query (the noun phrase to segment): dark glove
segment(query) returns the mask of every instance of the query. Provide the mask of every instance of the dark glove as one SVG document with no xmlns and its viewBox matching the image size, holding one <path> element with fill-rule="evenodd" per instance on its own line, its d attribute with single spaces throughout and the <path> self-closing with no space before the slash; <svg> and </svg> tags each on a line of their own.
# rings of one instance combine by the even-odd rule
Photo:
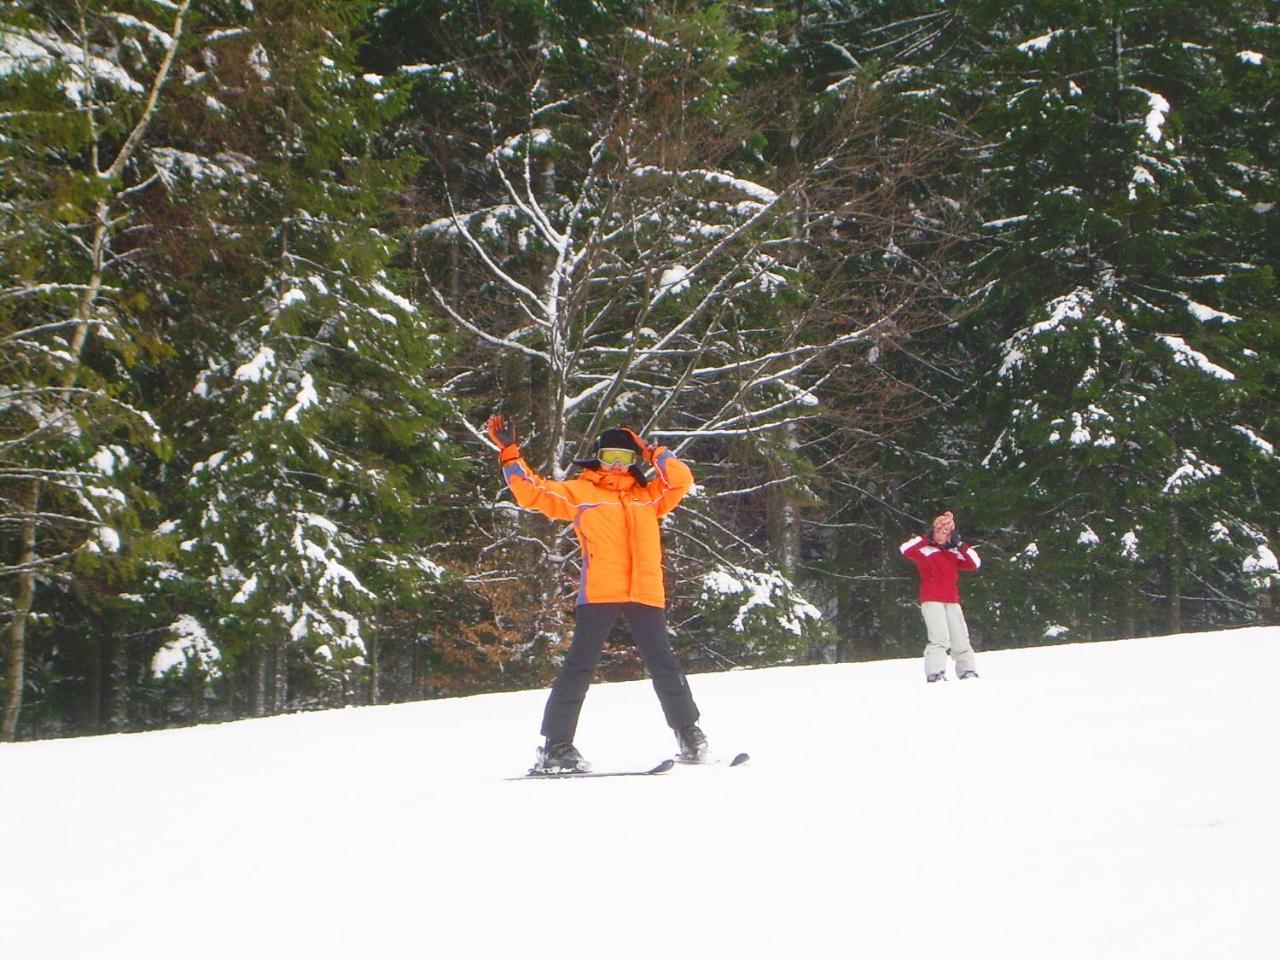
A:
<svg viewBox="0 0 1280 960">
<path fill-rule="evenodd" d="M 964 546 L 963 542 L 954 531 L 953 531 L 945 546 L 949 549 L 962 550 Z"/>
<path fill-rule="evenodd" d="M 500 452 L 504 449 L 515 444 L 515 433 L 514 428 L 506 423 L 502 415 L 496 413 L 487 421 L 487 432 L 489 437 L 498 448 Z"/>
<path fill-rule="evenodd" d="M 624 427 L 623 430 L 630 435 L 638 450 L 642 458 L 647 462 L 652 462 L 654 448 L 650 445 L 634 431 L 629 428 Z"/>
</svg>

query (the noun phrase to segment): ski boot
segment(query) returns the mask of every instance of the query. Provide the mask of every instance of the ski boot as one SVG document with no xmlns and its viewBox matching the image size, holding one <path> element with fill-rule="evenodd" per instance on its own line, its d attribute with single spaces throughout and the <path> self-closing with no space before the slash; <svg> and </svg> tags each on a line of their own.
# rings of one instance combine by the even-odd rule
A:
<svg viewBox="0 0 1280 960">
<path fill-rule="evenodd" d="M 926 679 L 928 683 L 943 682 L 947 680 L 947 678 L 944 672 L 938 672 L 936 673 L 928 674 Z"/>
<path fill-rule="evenodd" d="M 962 680 L 969 679 L 976 679 L 980 677 L 976 670 L 969 669 L 958 674 L 958 679 Z"/>
<path fill-rule="evenodd" d="M 551 775 L 566 773 L 580 773 L 589 772 L 591 767 L 572 743 L 567 741 L 553 742 L 548 738 L 544 746 L 538 748 L 536 761 L 529 773 Z"/>
<path fill-rule="evenodd" d="M 674 730 L 679 749 L 676 758 L 680 763 L 702 763 L 708 760 L 710 753 L 707 738 L 695 722 Z"/>
</svg>

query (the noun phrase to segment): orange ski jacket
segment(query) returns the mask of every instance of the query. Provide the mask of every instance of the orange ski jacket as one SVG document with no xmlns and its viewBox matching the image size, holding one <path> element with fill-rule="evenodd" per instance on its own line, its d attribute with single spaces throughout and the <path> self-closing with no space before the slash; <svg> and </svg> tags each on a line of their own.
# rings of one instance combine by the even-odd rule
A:
<svg viewBox="0 0 1280 960">
<path fill-rule="evenodd" d="M 651 461 L 658 475 L 642 486 L 630 473 L 615 474 L 587 467 L 577 477 L 564 481 L 545 480 L 530 469 L 513 443 L 499 453 L 504 476 L 518 504 L 556 520 L 571 521 L 580 544 L 582 559 L 577 604 L 631 602 L 662 608 L 665 603 L 659 518 L 671 511 L 691 488 L 693 480 L 691 469 L 665 447 L 655 447 Z"/>
</svg>

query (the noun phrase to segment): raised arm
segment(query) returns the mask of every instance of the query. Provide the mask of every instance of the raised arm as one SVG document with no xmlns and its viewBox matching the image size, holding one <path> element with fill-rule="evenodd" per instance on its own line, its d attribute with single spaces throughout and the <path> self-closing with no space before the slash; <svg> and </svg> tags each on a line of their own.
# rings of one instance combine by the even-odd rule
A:
<svg viewBox="0 0 1280 960">
<path fill-rule="evenodd" d="M 498 449 L 503 475 L 517 502 L 521 507 L 539 512 L 552 519 L 561 520 L 573 520 L 578 510 L 567 484 L 542 478 L 531 469 L 522 457 L 515 441 L 514 429 L 506 423 L 501 415 L 493 415 L 487 423 L 488 435 Z"/>
<path fill-rule="evenodd" d="M 981 565 L 981 560 L 973 547 L 964 543 L 956 527 L 953 514 L 948 511 L 935 520 L 935 539 L 958 558 L 958 570 L 968 572 L 976 571 Z"/>
<path fill-rule="evenodd" d="M 693 477 L 690 468 L 665 446 L 652 447 L 633 431 L 628 429 L 643 458 L 653 466 L 658 476 L 644 488 L 654 496 L 654 504 L 658 517 L 662 516 L 674 509 L 692 487 Z"/>
<path fill-rule="evenodd" d="M 958 557 L 958 570 L 971 572 L 978 570 L 981 565 L 981 559 L 973 547 L 961 541 L 958 535 L 954 533 L 946 546 Z"/>
<path fill-rule="evenodd" d="M 930 545 L 929 539 L 921 534 L 905 542 L 899 547 L 904 558 L 918 565 L 924 561 L 927 555 L 924 549 Z"/>
</svg>

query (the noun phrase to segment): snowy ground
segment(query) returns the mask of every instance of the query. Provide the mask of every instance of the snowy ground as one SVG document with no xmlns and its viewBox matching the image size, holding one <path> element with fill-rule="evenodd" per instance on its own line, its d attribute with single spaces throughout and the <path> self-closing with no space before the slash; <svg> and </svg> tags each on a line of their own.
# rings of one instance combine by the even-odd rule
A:
<svg viewBox="0 0 1280 960">
<path fill-rule="evenodd" d="M 692 681 L 713 746 L 754 755 L 745 768 L 678 768 L 666 777 L 505 783 L 532 761 L 543 691 L 292 716 L 157 733 L 0 746 L 0 953 L 13 958 L 229 958 L 786 957 L 1233 960 L 1280 957 L 1275 905 L 1280 891 L 1280 628 L 980 654 L 981 681 L 926 686 L 916 660 L 695 676 Z M 648 684 L 597 685 L 588 696 L 578 743 L 598 768 L 653 764 L 672 748 Z"/>
</svg>

